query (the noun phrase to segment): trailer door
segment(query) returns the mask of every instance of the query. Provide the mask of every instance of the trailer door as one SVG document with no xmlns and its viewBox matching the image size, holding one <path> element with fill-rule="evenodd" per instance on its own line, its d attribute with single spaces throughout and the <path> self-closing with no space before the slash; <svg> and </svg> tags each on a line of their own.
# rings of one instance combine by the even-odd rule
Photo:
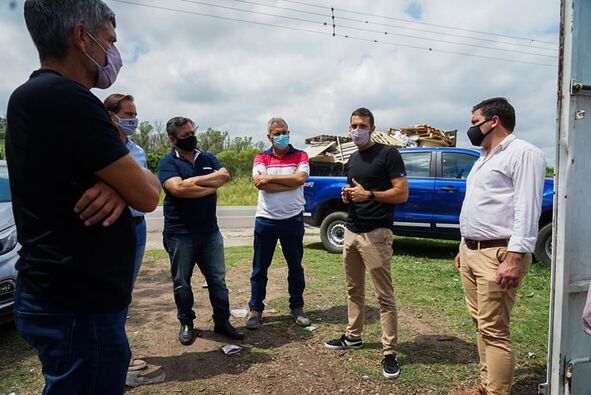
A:
<svg viewBox="0 0 591 395">
<path fill-rule="evenodd" d="M 581 317 L 591 276 L 591 184 L 588 179 L 591 172 L 591 63 L 591 0 L 563 0 L 561 15 L 561 48 L 559 69 L 558 94 L 557 148 L 556 161 L 557 171 L 555 187 L 552 286 L 550 308 L 549 349 L 547 383 L 540 385 L 540 392 L 551 394 L 591 394 L 591 338 L 581 330 Z"/>
</svg>

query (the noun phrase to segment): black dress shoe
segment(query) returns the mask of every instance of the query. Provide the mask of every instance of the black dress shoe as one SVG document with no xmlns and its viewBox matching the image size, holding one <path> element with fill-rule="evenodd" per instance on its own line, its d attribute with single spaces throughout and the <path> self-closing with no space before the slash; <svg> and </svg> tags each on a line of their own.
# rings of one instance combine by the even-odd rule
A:
<svg viewBox="0 0 591 395">
<path fill-rule="evenodd" d="M 181 344 L 187 346 L 193 344 L 197 336 L 197 331 L 193 328 L 193 324 L 191 323 L 189 324 L 181 324 L 179 333 L 178 337 Z"/>
<path fill-rule="evenodd" d="M 238 331 L 233 327 L 229 321 L 226 321 L 222 323 L 216 323 L 214 326 L 214 332 L 221 335 L 225 336 L 231 339 L 239 340 L 243 340 L 245 337 L 243 333 Z"/>
</svg>

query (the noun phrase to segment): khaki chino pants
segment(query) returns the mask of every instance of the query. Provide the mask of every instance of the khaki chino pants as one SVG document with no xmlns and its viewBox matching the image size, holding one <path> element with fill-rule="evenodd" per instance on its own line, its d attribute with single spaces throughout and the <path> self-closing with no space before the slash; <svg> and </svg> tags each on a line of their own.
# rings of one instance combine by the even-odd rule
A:
<svg viewBox="0 0 591 395">
<path fill-rule="evenodd" d="M 346 335 L 349 339 L 356 340 L 361 338 L 364 324 L 365 284 L 365 271 L 368 271 L 373 285 L 374 291 L 380 306 L 380 318 L 382 333 L 382 341 L 384 354 L 393 354 L 397 339 L 397 311 L 391 276 L 391 267 L 393 232 L 386 228 L 379 228 L 366 233 L 354 233 L 347 229 L 345 230 L 343 257 L 347 283 L 348 305 L 348 324 Z"/>
<path fill-rule="evenodd" d="M 487 395 L 510 394 L 512 385 L 514 366 L 514 352 L 512 346 L 509 329 L 510 317 L 516 296 L 516 288 L 507 289 L 496 283 L 497 268 L 505 258 L 507 251 L 506 247 L 499 247 L 471 250 L 462 242 L 460 246 L 460 267 L 461 279 L 468 310 L 477 327 L 477 341 L 480 363 L 480 377 L 482 387 L 487 389 Z M 523 263 L 524 267 L 523 276 L 527 273 L 532 259 L 531 254 L 526 254 Z"/>
</svg>

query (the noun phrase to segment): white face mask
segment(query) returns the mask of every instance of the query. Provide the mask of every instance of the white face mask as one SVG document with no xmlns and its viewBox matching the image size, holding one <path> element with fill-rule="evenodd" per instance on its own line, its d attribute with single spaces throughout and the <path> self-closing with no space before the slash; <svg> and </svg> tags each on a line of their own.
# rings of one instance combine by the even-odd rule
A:
<svg viewBox="0 0 591 395">
<path fill-rule="evenodd" d="M 114 114 L 117 119 L 117 122 L 127 136 L 130 136 L 134 134 L 139 124 L 139 119 L 137 118 L 123 119 Z"/>
<path fill-rule="evenodd" d="M 361 129 L 353 129 L 350 131 L 352 138 L 353 142 L 359 147 L 363 147 L 367 145 L 368 144 L 370 139 L 370 135 L 369 130 Z"/>
</svg>

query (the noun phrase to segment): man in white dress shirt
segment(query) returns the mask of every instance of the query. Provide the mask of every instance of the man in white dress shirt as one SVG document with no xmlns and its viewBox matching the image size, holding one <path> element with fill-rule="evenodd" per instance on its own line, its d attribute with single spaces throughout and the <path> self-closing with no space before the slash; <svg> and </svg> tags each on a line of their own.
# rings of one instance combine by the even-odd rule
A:
<svg viewBox="0 0 591 395">
<path fill-rule="evenodd" d="M 510 314 L 515 301 L 516 290 L 529 268 L 537 236 L 545 175 L 545 160 L 541 150 L 513 135 L 515 123 L 515 110 L 505 98 L 490 98 L 473 107 L 471 122 L 472 126 L 468 131 L 468 136 L 473 145 L 481 147 L 481 156 L 476 162 L 467 178 L 466 193 L 460 217 L 461 244 L 454 266 L 459 270 L 469 313 L 477 326 L 477 342 L 479 354 L 481 388 L 470 391 L 455 391 L 454 394 L 510 394 L 514 367 L 514 357 L 509 328 Z"/>
</svg>

